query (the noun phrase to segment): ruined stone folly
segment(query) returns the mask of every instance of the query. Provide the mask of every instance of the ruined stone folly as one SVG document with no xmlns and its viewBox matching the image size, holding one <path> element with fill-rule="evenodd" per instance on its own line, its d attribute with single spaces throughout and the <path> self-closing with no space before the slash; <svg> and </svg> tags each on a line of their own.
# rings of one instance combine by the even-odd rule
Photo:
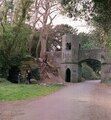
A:
<svg viewBox="0 0 111 120">
<path fill-rule="evenodd" d="M 91 59 L 99 61 L 101 64 L 101 82 L 108 82 L 106 81 L 111 80 L 111 54 L 108 50 L 104 49 L 95 49 L 87 50 L 81 49 L 81 47 L 78 40 L 77 39 L 77 35 L 75 35 L 67 34 L 63 36 L 62 45 L 62 51 L 53 53 L 54 54 L 50 54 L 50 57 L 51 55 L 53 59 L 53 63 L 58 67 L 59 71 L 59 72 L 61 76 L 64 80 L 64 81 L 69 82 L 73 82 L 75 83 L 80 81 L 81 75 L 79 73 L 79 63 L 84 60 Z"/>
</svg>

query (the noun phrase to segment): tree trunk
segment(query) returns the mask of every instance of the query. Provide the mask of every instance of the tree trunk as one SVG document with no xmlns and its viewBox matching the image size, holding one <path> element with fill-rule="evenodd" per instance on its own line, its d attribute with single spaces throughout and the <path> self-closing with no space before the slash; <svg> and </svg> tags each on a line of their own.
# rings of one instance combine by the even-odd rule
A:
<svg viewBox="0 0 111 120">
<path fill-rule="evenodd" d="M 43 38 L 41 41 L 41 49 L 40 54 L 40 58 L 44 58 L 44 57 L 46 53 L 46 46 L 47 40 Z"/>
<path fill-rule="evenodd" d="M 33 27 L 32 33 L 28 42 L 28 46 L 27 44 L 29 52 L 31 55 L 32 53 L 32 48 L 34 43 L 33 39 L 35 34 L 35 29 Z"/>
<path fill-rule="evenodd" d="M 36 51 L 36 57 L 38 60 L 39 56 L 39 52 L 40 42 L 41 44 L 40 38 L 37 44 Z"/>
<path fill-rule="evenodd" d="M 39 40 L 37 45 L 36 52 L 36 57 L 37 59 L 39 55 L 38 54 L 39 47 L 41 46 L 40 54 L 40 58 L 44 58 L 46 51 L 47 38 L 47 34 L 46 36 L 43 31 L 41 31 Z"/>
<path fill-rule="evenodd" d="M 104 32 L 103 41 L 103 47 L 104 49 L 107 48 L 108 37 L 108 33 L 106 32 Z"/>
</svg>

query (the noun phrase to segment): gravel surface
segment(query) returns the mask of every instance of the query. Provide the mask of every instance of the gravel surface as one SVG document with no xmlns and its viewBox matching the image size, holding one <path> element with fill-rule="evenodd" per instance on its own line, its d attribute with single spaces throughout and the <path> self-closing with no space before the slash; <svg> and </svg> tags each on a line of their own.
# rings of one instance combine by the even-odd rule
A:
<svg viewBox="0 0 111 120">
<path fill-rule="evenodd" d="M 7 102 L 0 102 L 0 120 L 111 120 L 111 86 L 108 86 L 100 83 L 100 81 L 86 81 L 86 82 L 74 84 L 67 84 L 64 88 L 53 94 L 39 99 L 25 101 Z"/>
</svg>

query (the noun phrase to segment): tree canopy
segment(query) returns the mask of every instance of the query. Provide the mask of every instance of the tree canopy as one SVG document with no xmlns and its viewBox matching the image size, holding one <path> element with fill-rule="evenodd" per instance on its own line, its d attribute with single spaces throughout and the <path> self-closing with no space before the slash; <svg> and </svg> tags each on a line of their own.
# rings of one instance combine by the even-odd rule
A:
<svg viewBox="0 0 111 120">
<path fill-rule="evenodd" d="M 106 46 L 108 39 L 108 34 L 111 29 L 111 0 L 61 0 L 61 5 L 62 3 L 63 7 L 70 17 L 77 18 L 81 18 L 85 20 L 89 23 L 90 23 L 97 28 L 99 28 L 101 32 L 101 37 L 102 37 L 104 46 Z"/>
<path fill-rule="evenodd" d="M 48 37 L 47 47 L 47 51 L 60 51 L 62 47 L 61 48 L 62 44 L 62 37 L 63 35 L 68 33 L 73 34 L 77 34 L 77 30 L 73 28 L 72 27 L 65 24 L 60 24 L 62 25 L 58 25 L 54 27 L 51 29 L 50 30 Z"/>
</svg>

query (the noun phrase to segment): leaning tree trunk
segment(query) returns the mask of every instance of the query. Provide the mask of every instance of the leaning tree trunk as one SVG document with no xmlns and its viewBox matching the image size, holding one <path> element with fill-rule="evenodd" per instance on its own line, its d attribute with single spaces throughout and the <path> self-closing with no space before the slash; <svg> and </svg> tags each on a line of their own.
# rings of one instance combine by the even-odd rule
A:
<svg viewBox="0 0 111 120">
<path fill-rule="evenodd" d="M 43 59 L 46 53 L 46 49 L 47 39 L 47 35 L 43 33 L 45 32 L 41 31 L 39 40 L 37 44 L 36 53 L 36 58 L 38 58 L 39 54 L 38 56 L 39 52 L 38 53 L 39 49 L 39 46 L 41 48 L 40 51 L 40 58 L 42 58 Z"/>
</svg>

